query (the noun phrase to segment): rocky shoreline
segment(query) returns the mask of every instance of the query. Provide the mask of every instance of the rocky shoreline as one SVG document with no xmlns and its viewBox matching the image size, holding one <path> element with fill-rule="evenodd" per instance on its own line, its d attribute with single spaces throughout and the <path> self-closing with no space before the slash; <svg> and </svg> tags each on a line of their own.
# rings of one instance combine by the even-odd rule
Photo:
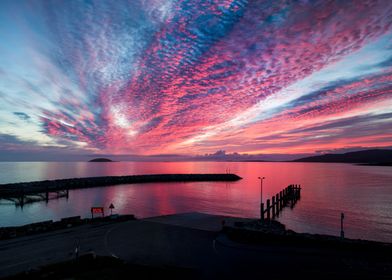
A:
<svg viewBox="0 0 392 280">
<path fill-rule="evenodd" d="M 78 226 L 90 224 L 116 223 L 123 222 L 136 219 L 134 215 L 111 215 L 106 217 L 86 218 L 82 218 L 79 216 L 65 217 L 58 221 L 48 220 L 35 223 L 28 224 L 20 226 L 6 227 L 0 227 L 0 240 L 2 240 L 25 236 L 39 234 L 59 230 L 73 227 Z"/>
<path fill-rule="evenodd" d="M 238 222 L 231 226 L 224 226 L 221 231 L 228 236 L 228 238 L 236 242 L 255 245 L 272 244 L 283 246 L 301 246 L 311 248 L 319 247 L 318 248 L 330 249 L 332 248 L 341 250 L 356 251 L 377 251 L 378 253 L 387 255 L 392 258 L 392 243 L 387 243 L 378 241 L 374 241 L 359 239 L 341 238 L 336 236 L 319 234 L 303 233 L 298 233 L 294 231 L 286 229 L 285 225 L 279 222 L 274 220 L 262 223 L 258 220 L 252 220 L 254 221 Z"/>
<path fill-rule="evenodd" d="M 178 182 L 189 182 L 212 181 L 236 181 L 242 179 L 242 178 L 234 174 L 153 174 L 149 175 L 114 176 L 112 176 L 64 179 L 29 182 L 5 184 L 0 184 L 0 198 L 14 197 L 20 195 L 28 195 L 51 191 L 74 189 L 98 187 L 126 184 L 147 183 Z"/>
</svg>

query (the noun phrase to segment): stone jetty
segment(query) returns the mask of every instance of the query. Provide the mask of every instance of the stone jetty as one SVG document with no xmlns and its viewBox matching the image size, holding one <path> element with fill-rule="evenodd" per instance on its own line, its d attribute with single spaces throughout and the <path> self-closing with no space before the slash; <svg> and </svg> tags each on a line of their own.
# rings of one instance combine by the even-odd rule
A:
<svg viewBox="0 0 392 280">
<path fill-rule="evenodd" d="M 120 176 L 106 176 L 98 177 L 78 178 L 66 179 L 50 180 L 30 182 L 6 184 L 0 184 L 0 198 L 6 198 L 37 194 L 41 193 L 54 192 L 65 190 L 108 186 L 124 184 L 154 183 L 169 182 L 189 182 L 212 181 L 236 181 L 242 179 L 242 178 L 234 174 L 225 173 L 221 174 L 160 174 L 142 175 Z"/>
</svg>

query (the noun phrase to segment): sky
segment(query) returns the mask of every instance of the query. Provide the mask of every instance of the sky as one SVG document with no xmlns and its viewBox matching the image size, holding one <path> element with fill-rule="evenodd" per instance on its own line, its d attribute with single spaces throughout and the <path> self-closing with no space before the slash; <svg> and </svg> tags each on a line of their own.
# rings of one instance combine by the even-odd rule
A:
<svg viewBox="0 0 392 280">
<path fill-rule="evenodd" d="M 71 158 L 82 154 L 129 155 L 204 155 L 223 150 L 229 153 L 296 155 L 376 148 L 392 148 L 392 0 L 335 1 L 227 0 L 139 0 L 117 1 L 1 0 L 0 5 L 0 158 L 43 159 L 60 155 Z"/>
</svg>

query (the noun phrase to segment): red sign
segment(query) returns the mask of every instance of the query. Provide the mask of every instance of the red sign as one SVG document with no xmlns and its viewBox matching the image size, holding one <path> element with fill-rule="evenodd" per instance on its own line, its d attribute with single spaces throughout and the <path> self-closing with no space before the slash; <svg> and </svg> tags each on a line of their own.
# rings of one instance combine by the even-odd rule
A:
<svg viewBox="0 0 392 280">
<path fill-rule="evenodd" d="M 92 215 L 96 214 L 100 214 L 104 215 L 104 208 L 102 207 L 91 207 L 91 211 Z"/>
</svg>

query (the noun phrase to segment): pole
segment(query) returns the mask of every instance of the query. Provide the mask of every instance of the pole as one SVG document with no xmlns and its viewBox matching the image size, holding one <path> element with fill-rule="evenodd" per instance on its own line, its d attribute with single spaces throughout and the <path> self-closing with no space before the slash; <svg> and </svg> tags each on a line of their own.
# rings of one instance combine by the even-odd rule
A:
<svg viewBox="0 0 392 280">
<path fill-rule="evenodd" d="M 262 195 L 263 187 L 263 179 L 265 179 L 265 177 L 258 177 L 259 180 L 260 178 L 260 218 L 262 222 L 264 219 L 264 207 Z"/>
<path fill-rule="evenodd" d="M 262 197 L 262 193 L 263 187 L 262 189 L 263 185 L 263 178 L 261 178 L 260 181 L 260 198 L 261 204 L 263 202 Z"/>
<path fill-rule="evenodd" d="M 260 212 L 261 222 L 264 222 L 264 205 L 262 202 L 260 205 Z"/>
<path fill-rule="evenodd" d="M 343 227 L 344 213 L 341 213 L 341 230 L 340 235 L 341 239 L 344 239 L 344 231 Z"/>
<path fill-rule="evenodd" d="M 260 203 L 263 203 L 263 195 L 262 197 L 263 189 L 263 179 L 265 179 L 265 177 L 258 177 L 259 180 L 260 178 Z"/>
<path fill-rule="evenodd" d="M 270 206 L 270 199 L 267 199 L 267 220 L 270 221 L 271 217 L 271 216 L 270 209 L 271 211 Z"/>
</svg>

